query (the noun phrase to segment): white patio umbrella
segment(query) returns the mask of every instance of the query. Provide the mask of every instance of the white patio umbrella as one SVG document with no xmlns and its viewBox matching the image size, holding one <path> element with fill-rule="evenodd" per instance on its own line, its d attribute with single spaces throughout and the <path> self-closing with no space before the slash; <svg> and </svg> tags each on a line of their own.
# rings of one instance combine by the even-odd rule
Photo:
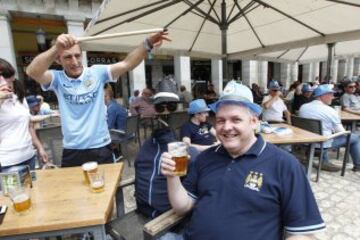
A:
<svg viewBox="0 0 360 240">
<path fill-rule="evenodd" d="M 240 58 L 294 48 L 308 47 L 314 45 L 349 40 L 360 39 L 360 4 L 358 0 L 225 0 L 135 0 L 129 1 L 105 0 L 97 14 L 85 30 L 87 36 L 161 27 L 168 29 L 173 40 L 171 43 L 167 43 L 161 48 L 160 53 L 179 54 L 184 54 L 192 56 L 217 56 L 223 58 L 225 76 L 227 76 L 227 66 L 226 62 L 228 58 Z M 142 41 L 144 37 L 140 35 L 87 42 L 83 47 L 88 50 L 113 51 L 125 51 Z"/>
</svg>

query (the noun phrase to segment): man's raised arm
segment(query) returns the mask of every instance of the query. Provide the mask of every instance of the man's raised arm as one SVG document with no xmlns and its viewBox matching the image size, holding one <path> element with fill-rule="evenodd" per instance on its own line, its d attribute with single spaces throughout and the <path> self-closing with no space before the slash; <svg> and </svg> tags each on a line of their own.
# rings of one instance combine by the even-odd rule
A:
<svg viewBox="0 0 360 240">
<path fill-rule="evenodd" d="M 63 50 L 68 49 L 77 44 L 76 38 L 69 34 L 62 34 L 57 37 L 55 44 L 51 48 L 35 57 L 31 63 L 26 70 L 26 74 L 32 78 L 36 81 L 41 84 L 48 84 L 52 81 L 52 76 L 49 70 L 50 65 L 55 61 L 58 56 L 59 52 Z"/>
<path fill-rule="evenodd" d="M 131 70 L 137 66 L 146 56 L 147 52 L 151 51 L 153 47 L 157 47 L 161 46 L 161 45 L 164 40 L 168 41 L 172 41 L 167 37 L 168 33 L 166 31 L 162 31 L 151 35 L 141 44 L 135 49 L 127 55 L 127 56 L 124 60 L 114 64 L 110 67 L 113 79 L 117 79 L 120 76 L 126 72 Z"/>
</svg>

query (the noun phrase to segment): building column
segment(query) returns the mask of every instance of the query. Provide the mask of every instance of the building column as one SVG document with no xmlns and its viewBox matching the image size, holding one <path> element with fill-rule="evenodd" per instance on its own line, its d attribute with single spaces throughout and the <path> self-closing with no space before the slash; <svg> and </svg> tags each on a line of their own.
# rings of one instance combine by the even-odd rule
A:
<svg viewBox="0 0 360 240">
<path fill-rule="evenodd" d="M 359 76 L 360 74 L 360 58 L 358 57 L 359 58 L 355 58 L 354 61 L 354 70 L 353 75 L 355 76 Z"/>
<path fill-rule="evenodd" d="M 352 57 L 350 57 L 346 59 L 346 76 L 347 76 L 351 79 L 353 75 L 354 71 L 354 58 Z"/>
<path fill-rule="evenodd" d="M 17 69 L 17 67 L 15 51 L 11 29 L 9 21 L 9 15 L 6 13 L 0 13 L 0 34 L 1 38 L 0 43 L 0 57 L 6 60 L 16 69 Z M 18 71 L 16 71 L 16 76 L 18 76 Z"/>
<path fill-rule="evenodd" d="M 298 81 L 298 78 L 299 66 L 298 62 L 294 62 L 296 63 L 292 63 L 290 67 L 291 69 L 291 83 L 296 82 L 294 81 Z"/>
<path fill-rule="evenodd" d="M 331 69 L 331 76 L 332 82 L 333 80 L 336 84 L 338 81 L 338 73 L 339 61 L 338 59 L 334 59 Z"/>
<path fill-rule="evenodd" d="M 211 77 L 212 83 L 214 86 L 216 92 L 219 96 L 222 92 L 223 88 L 223 71 L 222 60 L 220 59 L 211 59 Z"/>
<path fill-rule="evenodd" d="M 324 81 L 327 73 L 327 63 L 328 62 L 324 61 L 320 63 L 322 63 L 322 68 L 320 70 L 322 78 L 322 79 L 319 79 L 320 82 Z"/>
<path fill-rule="evenodd" d="M 191 92 L 191 66 L 190 57 L 186 56 L 175 56 L 174 59 L 174 65 L 175 79 L 177 83 L 179 90 L 181 85 L 183 85 L 185 86 L 187 90 Z"/>
<path fill-rule="evenodd" d="M 319 78 L 320 62 L 315 62 L 311 63 L 312 65 L 312 72 L 310 81 L 313 82 L 314 82 L 316 78 Z"/>
<path fill-rule="evenodd" d="M 310 63 L 305 63 L 307 64 L 303 64 L 303 83 L 310 82 L 312 81 L 312 64 Z"/>
<path fill-rule="evenodd" d="M 251 60 L 243 60 L 242 63 L 242 83 L 250 87 L 252 83 L 258 83 L 258 66 L 257 61 Z"/>
<path fill-rule="evenodd" d="M 268 62 L 266 61 L 258 61 L 258 82 L 257 82 L 260 88 L 265 92 L 267 90 L 268 74 Z"/>
<path fill-rule="evenodd" d="M 73 35 L 77 37 L 80 37 L 84 35 L 84 19 L 80 18 L 76 19 L 72 18 L 67 18 L 66 16 L 66 26 L 67 24 L 68 33 Z M 82 51 L 82 60 L 83 66 L 88 66 L 87 60 L 87 56 L 86 51 Z"/>
<path fill-rule="evenodd" d="M 280 71 L 281 71 L 280 81 L 285 89 L 289 89 L 291 82 L 291 68 L 289 63 L 281 63 Z"/>
<path fill-rule="evenodd" d="M 347 70 L 346 60 L 344 59 L 339 59 L 338 68 L 337 77 L 338 81 L 343 79 L 346 76 Z"/>
<path fill-rule="evenodd" d="M 130 89 L 131 96 L 134 91 L 134 90 L 138 90 L 142 91 L 146 86 L 145 66 L 145 64 L 144 59 L 142 62 L 131 71 L 129 71 Z"/>
</svg>

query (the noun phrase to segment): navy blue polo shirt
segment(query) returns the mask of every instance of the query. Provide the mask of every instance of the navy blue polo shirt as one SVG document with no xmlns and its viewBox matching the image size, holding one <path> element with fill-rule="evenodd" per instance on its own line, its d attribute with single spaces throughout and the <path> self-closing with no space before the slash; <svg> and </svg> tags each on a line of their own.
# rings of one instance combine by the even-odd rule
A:
<svg viewBox="0 0 360 240">
<path fill-rule="evenodd" d="M 269 143 L 265 142 L 259 135 L 255 144 L 243 156 L 233 159 L 221 145 L 208 149 L 200 154 L 183 183 L 190 196 L 195 199 L 195 203 L 189 228 L 185 232 L 185 239 L 230 240 L 250 240 L 278 240 L 283 239 L 284 230 L 292 234 L 301 234 L 312 233 L 326 227 L 320 214 L 310 186 L 303 169 L 296 158 L 290 154 Z"/>
<path fill-rule="evenodd" d="M 186 137 L 190 138 L 192 144 L 206 145 L 210 145 L 214 144 L 213 137 L 210 132 L 211 127 L 213 126 L 211 124 L 206 122 L 199 125 L 197 125 L 190 121 L 186 122 L 181 128 L 180 134 L 181 138 Z"/>
</svg>

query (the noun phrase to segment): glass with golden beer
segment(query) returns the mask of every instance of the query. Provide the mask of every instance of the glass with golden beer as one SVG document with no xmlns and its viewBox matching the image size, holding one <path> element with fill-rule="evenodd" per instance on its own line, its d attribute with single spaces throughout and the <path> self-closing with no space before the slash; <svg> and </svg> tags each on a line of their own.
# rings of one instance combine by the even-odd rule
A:
<svg viewBox="0 0 360 240">
<path fill-rule="evenodd" d="M 98 166 L 97 162 L 91 161 L 93 162 L 87 162 L 82 165 L 82 167 L 84 178 L 85 183 L 88 185 L 90 184 L 88 173 L 93 173 L 97 172 Z"/>
<path fill-rule="evenodd" d="M 13 203 L 13 206 L 16 212 L 21 213 L 23 213 L 30 209 L 31 205 L 30 191 L 29 187 L 25 186 L 17 186 L 10 189 L 9 190 L 9 194 L 11 199 Z"/>
<path fill-rule="evenodd" d="M 179 176 L 183 176 L 187 174 L 188 157 L 187 144 L 183 142 L 171 142 L 173 143 L 168 143 L 168 151 L 171 156 L 172 154 L 172 159 L 174 160 L 176 164 L 175 175 Z"/>
<path fill-rule="evenodd" d="M 104 172 L 99 170 L 95 172 L 88 172 L 88 176 L 90 181 L 90 189 L 91 191 L 96 193 L 103 192 L 104 190 L 105 185 L 104 176 Z"/>
</svg>

